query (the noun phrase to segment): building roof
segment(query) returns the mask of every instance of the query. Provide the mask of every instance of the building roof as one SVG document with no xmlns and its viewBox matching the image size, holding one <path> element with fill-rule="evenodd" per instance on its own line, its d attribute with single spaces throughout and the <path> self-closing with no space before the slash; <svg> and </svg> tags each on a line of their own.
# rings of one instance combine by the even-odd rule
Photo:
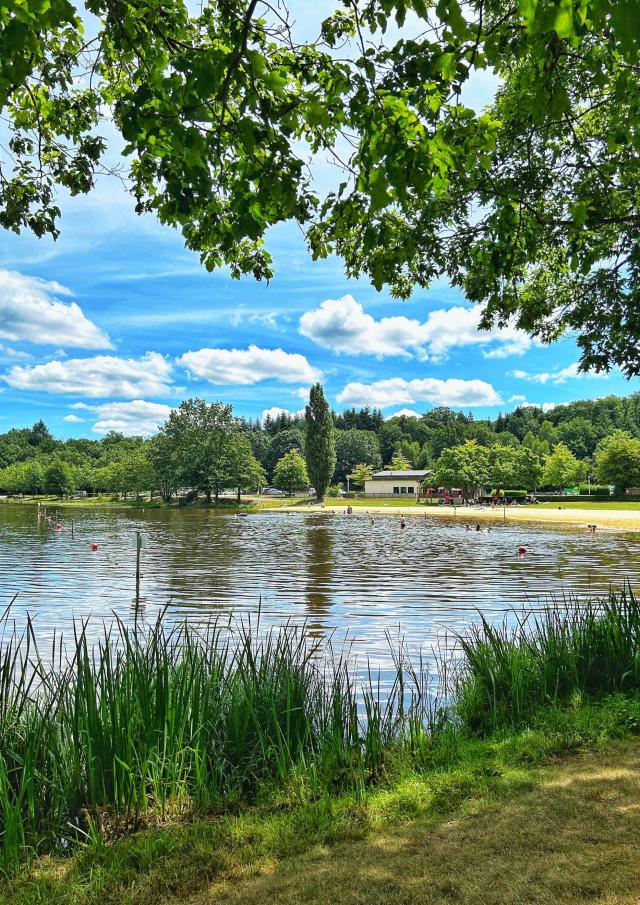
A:
<svg viewBox="0 0 640 905">
<path fill-rule="evenodd" d="M 377 481 L 382 480 L 422 480 L 433 472 L 426 470 L 384 470 L 373 474 L 371 480 Z"/>
</svg>

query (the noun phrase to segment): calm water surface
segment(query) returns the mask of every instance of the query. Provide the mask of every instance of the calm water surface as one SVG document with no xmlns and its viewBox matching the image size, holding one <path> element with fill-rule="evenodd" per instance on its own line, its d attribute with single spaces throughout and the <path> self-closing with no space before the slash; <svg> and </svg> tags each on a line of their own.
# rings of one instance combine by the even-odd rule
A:
<svg viewBox="0 0 640 905">
<path fill-rule="evenodd" d="M 202 510 L 152 510 L 135 514 L 127 510 L 60 509 L 61 533 L 37 518 L 35 507 L 0 505 L 0 606 L 17 596 L 11 612 L 19 624 L 30 612 L 43 642 L 61 629 L 68 631 L 74 617 L 90 617 L 97 632 L 102 618 L 115 613 L 126 621 L 135 619 L 135 532 L 143 531 L 141 603 L 137 613 L 152 618 L 166 606 L 166 619 L 201 621 L 216 616 L 255 617 L 260 607 L 262 628 L 288 621 L 304 624 L 311 637 L 349 638 L 378 665 L 388 664 L 387 632 L 403 635 L 414 649 L 465 627 L 480 612 L 498 621 L 510 607 L 540 607 L 553 595 L 571 592 L 587 598 L 629 580 L 639 586 L 640 535 L 605 531 L 592 536 L 582 529 L 523 523 L 496 523 L 488 533 L 467 532 L 464 519 L 446 520 L 422 515 L 407 519 L 407 528 L 401 531 L 398 517 L 355 515 L 263 513 L 241 517 Z M 516 554 L 519 543 L 530 550 L 524 558 Z M 90 543 L 98 543 L 98 552 L 91 552 Z"/>
</svg>

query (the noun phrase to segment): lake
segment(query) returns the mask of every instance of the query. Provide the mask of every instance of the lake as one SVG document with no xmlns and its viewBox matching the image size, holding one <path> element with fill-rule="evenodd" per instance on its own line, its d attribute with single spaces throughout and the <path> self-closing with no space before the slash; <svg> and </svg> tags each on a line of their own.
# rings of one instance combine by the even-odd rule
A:
<svg viewBox="0 0 640 905">
<path fill-rule="evenodd" d="M 373 525 L 367 515 L 266 512 L 240 516 L 201 509 L 123 510 L 60 509 L 61 531 L 36 516 L 36 507 L 4 504 L 0 506 L 0 606 L 6 605 L 17 595 L 11 613 L 20 626 L 29 612 L 33 616 L 39 639 L 45 642 L 57 631 L 69 631 L 74 617 L 90 618 L 90 631 L 98 631 L 102 620 L 116 614 L 127 623 L 138 617 L 153 618 L 166 607 L 165 619 L 201 621 L 220 616 L 255 620 L 260 610 L 261 629 L 288 622 L 303 624 L 311 638 L 350 639 L 357 649 L 383 668 L 390 663 L 386 634 L 402 635 L 413 650 L 462 629 L 481 612 L 497 621 L 512 607 L 540 608 L 554 595 L 573 593 L 587 598 L 630 580 L 637 587 L 640 535 L 620 532 L 587 533 L 583 528 L 555 527 L 531 522 L 495 523 L 490 532 L 467 532 L 464 518 L 444 520 L 432 515 L 408 517 L 403 531 L 396 516 L 376 515 Z M 136 531 L 143 532 L 140 602 L 135 604 Z M 520 543 L 528 547 L 526 556 L 516 554 Z"/>
</svg>

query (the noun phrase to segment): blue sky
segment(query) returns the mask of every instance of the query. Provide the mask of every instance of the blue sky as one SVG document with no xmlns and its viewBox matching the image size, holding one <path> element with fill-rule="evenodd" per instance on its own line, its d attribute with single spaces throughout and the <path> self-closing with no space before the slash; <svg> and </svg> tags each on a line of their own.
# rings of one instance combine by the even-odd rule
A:
<svg viewBox="0 0 640 905">
<path fill-rule="evenodd" d="M 338 259 L 312 263 L 297 227 L 287 224 L 271 231 L 268 242 L 278 273 L 269 286 L 246 278 L 235 282 L 223 270 L 208 275 L 194 254 L 185 250 L 179 234 L 161 226 L 151 217 L 136 217 L 130 200 L 117 184 L 104 177 L 91 197 L 62 199 L 62 235 L 58 241 L 0 233 L 0 431 L 44 419 L 56 436 L 100 436 L 113 427 L 128 433 L 149 433 L 181 399 L 194 395 L 232 403 L 236 414 L 255 417 L 274 407 L 295 411 L 302 407 L 311 382 L 320 378 L 331 405 L 338 409 L 366 404 L 381 406 L 386 417 L 402 409 L 420 412 L 442 403 L 488 418 L 525 402 L 547 405 L 640 389 L 639 381 L 627 381 L 618 372 L 605 376 L 578 375 L 575 366 L 579 354 L 571 337 L 544 348 L 515 330 L 489 335 L 477 332 L 477 312 L 447 283 L 437 284 L 402 303 L 362 281 L 347 280 Z M 487 77 L 470 86 L 468 101 L 478 108 L 491 98 L 492 82 Z"/>
</svg>

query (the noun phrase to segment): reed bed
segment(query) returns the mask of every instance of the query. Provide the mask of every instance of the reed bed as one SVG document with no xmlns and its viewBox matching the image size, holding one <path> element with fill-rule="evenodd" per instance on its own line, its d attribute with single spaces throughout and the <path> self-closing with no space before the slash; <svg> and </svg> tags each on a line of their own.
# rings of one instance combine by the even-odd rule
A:
<svg viewBox="0 0 640 905">
<path fill-rule="evenodd" d="M 346 657 L 320 654 L 300 630 L 288 625 L 261 638 L 255 627 L 213 624 L 201 631 L 184 624 L 167 630 L 161 617 L 152 625 L 132 628 L 117 620 L 97 642 L 90 642 L 86 624 L 77 625 L 70 648 L 58 637 L 47 658 L 40 653 L 31 621 L 23 633 L 5 629 L 0 658 L 0 857 L 7 868 L 26 853 L 59 850 L 74 841 L 100 833 L 106 823 L 134 828 L 144 814 L 161 818 L 177 810 L 198 811 L 232 807 L 255 800 L 262 790 L 284 785 L 298 776 L 312 795 L 344 788 L 357 795 L 380 773 L 389 752 L 406 744 L 406 727 L 430 723 L 433 703 L 421 685 L 425 674 L 405 669 L 400 655 L 395 682 L 382 693 L 379 681 L 370 671 L 361 679 Z"/>
<path fill-rule="evenodd" d="M 542 708 L 565 704 L 575 697 L 593 698 L 618 692 L 630 692 L 640 690 L 640 601 L 628 585 L 618 591 L 612 591 L 603 599 L 585 602 L 574 598 L 553 603 L 540 613 L 507 619 L 500 625 L 492 625 L 484 618 L 459 639 L 462 656 L 457 668 L 453 694 L 455 711 L 460 725 L 468 732 L 485 734 L 499 728 L 518 729 L 528 725 Z"/>
<path fill-rule="evenodd" d="M 213 624 L 201 630 L 185 624 L 167 628 L 162 617 L 150 625 L 130 627 L 116 620 L 97 641 L 90 641 L 87 623 L 78 623 L 69 643 L 58 637 L 43 657 L 32 622 L 19 634 L 6 614 L 0 645 L 0 867 L 13 868 L 31 854 L 63 850 L 79 842 L 138 827 L 142 821 L 170 819 L 177 813 L 213 812 L 240 807 L 283 790 L 316 799 L 342 790 L 357 796 L 404 763 L 414 770 L 431 768 L 437 748 L 454 752 L 457 738 L 532 725 L 542 708 L 564 706 L 575 694 L 592 697 L 640 689 L 640 604 L 629 587 L 596 602 L 563 601 L 537 614 L 495 627 L 483 619 L 459 639 L 458 660 L 442 672 L 452 676 L 442 702 L 432 694 L 425 663 L 408 658 L 401 644 L 396 646 L 394 678 L 383 686 L 373 669 L 358 670 L 352 658 L 319 648 L 305 638 L 304 630 L 290 626 L 262 635 L 257 625 Z"/>
</svg>

